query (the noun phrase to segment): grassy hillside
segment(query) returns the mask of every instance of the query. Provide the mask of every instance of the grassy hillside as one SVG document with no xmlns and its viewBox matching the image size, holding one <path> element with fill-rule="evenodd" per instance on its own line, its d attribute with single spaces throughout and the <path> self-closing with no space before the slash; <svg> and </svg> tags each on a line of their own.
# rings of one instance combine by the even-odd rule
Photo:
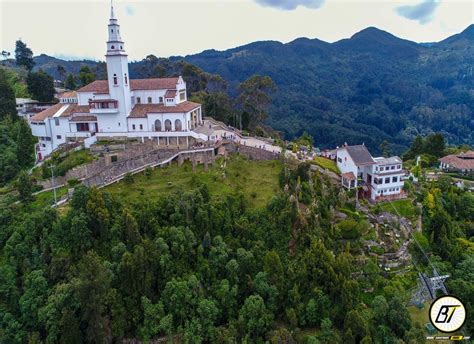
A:
<svg viewBox="0 0 474 344">
<path fill-rule="evenodd" d="M 203 165 L 198 166 L 196 172 L 192 171 L 191 163 L 186 163 L 181 167 L 174 165 L 153 170 L 149 176 L 145 173 L 133 176 L 133 185 L 123 181 L 109 186 L 105 190 L 114 195 L 131 202 L 143 199 L 154 199 L 178 190 L 188 190 L 202 183 L 207 185 L 212 196 L 218 197 L 242 192 L 249 204 L 256 207 L 263 207 L 279 189 L 278 182 L 278 176 L 282 167 L 279 161 L 250 161 L 240 156 L 234 156 L 224 164 L 224 159 L 219 159 L 214 167 L 210 166 L 209 171 L 205 173 Z"/>
</svg>

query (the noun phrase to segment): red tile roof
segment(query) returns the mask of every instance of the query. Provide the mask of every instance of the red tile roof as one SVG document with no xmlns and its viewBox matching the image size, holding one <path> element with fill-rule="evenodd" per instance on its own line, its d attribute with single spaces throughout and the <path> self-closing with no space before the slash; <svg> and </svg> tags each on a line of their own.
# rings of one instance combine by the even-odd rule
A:
<svg viewBox="0 0 474 344">
<path fill-rule="evenodd" d="M 64 111 L 60 115 L 59 117 L 68 117 L 75 113 L 89 113 L 89 106 L 85 105 L 81 106 L 76 104 L 58 103 L 47 109 L 35 115 L 31 119 L 31 121 L 42 121 L 47 118 L 52 117 L 59 111 L 64 107 L 65 107 Z"/>
<path fill-rule="evenodd" d="M 91 83 L 88 84 L 77 90 L 77 92 L 86 92 L 103 93 L 107 93 L 109 92 L 108 85 L 108 81 L 106 80 L 96 80 Z"/>
<path fill-rule="evenodd" d="M 138 79 L 134 79 L 130 80 L 130 86 L 131 90 L 147 90 L 170 89 L 175 89 L 179 78 L 177 77 L 170 78 L 160 78 Z M 77 90 L 77 92 L 109 93 L 108 83 L 108 80 L 97 80 Z"/>
<path fill-rule="evenodd" d="M 463 154 L 463 155 L 456 156 L 458 155 L 450 155 L 443 157 L 438 160 L 445 164 L 446 164 L 455 169 L 464 170 L 474 170 L 474 159 L 470 158 L 465 158 L 465 157 L 469 157 L 472 154 Z M 458 156 L 463 156 L 464 158 L 462 158 Z"/>
<path fill-rule="evenodd" d="M 161 78 L 139 79 L 135 79 L 131 80 L 131 90 L 145 90 L 168 89 L 175 89 L 178 82 L 179 77 L 173 77 L 171 78 Z"/>
<path fill-rule="evenodd" d="M 62 103 L 58 103 L 34 115 L 31 119 L 31 121 L 42 121 L 47 118 L 54 116 L 63 106 L 67 106 L 66 105 Z"/>
<path fill-rule="evenodd" d="M 61 93 L 58 97 L 59 99 L 66 98 L 77 98 L 77 94 L 76 91 L 69 91 Z"/>
<path fill-rule="evenodd" d="M 174 90 L 167 90 L 165 94 L 165 98 L 174 98 L 176 95 L 176 89 L 172 89 Z"/>
<path fill-rule="evenodd" d="M 136 104 L 133 108 L 128 118 L 142 118 L 146 117 L 150 113 L 185 113 L 193 110 L 201 106 L 201 104 L 188 101 L 183 102 L 173 106 L 166 106 L 163 104 Z"/>
<path fill-rule="evenodd" d="M 97 117 L 95 116 L 76 116 L 72 118 L 71 117 L 70 121 L 75 122 L 95 122 L 97 121 Z"/>
<path fill-rule="evenodd" d="M 345 179 L 351 181 L 351 180 L 355 180 L 356 178 L 353 172 L 345 172 L 347 173 L 343 173 L 342 176 Z"/>
</svg>

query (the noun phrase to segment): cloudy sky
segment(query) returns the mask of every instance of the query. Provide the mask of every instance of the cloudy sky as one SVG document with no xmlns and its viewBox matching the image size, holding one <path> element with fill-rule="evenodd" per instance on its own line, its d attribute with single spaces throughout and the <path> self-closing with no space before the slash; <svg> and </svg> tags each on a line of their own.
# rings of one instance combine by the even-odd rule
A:
<svg viewBox="0 0 474 344">
<path fill-rule="evenodd" d="M 131 59 L 141 59 L 149 54 L 165 57 L 172 55 L 184 55 L 196 53 L 209 49 L 223 50 L 259 40 L 277 40 L 285 43 L 302 36 L 333 42 L 351 35 L 369 26 L 374 26 L 406 39 L 422 42 L 438 41 L 461 31 L 474 22 L 474 2 L 469 0 L 416 0 L 412 1 L 376 0 L 366 1 L 344 0 L 149 0 L 114 0 L 114 6 L 128 54 Z M 37 54 L 44 53 L 60 57 L 103 59 L 110 5 L 110 1 L 68 0 L 45 1 L 41 0 L 0 0 L 0 50 L 14 51 L 14 42 L 20 38 Z"/>
</svg>

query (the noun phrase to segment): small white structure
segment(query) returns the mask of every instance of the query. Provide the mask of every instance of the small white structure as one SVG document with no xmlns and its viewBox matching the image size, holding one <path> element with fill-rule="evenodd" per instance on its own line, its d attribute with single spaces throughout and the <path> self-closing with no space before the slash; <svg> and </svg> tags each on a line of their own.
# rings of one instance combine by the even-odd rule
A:
<svg viewBox="0 0 474 344">
<path fill-rule="evenodd" d="M 336 156 L 336 161 L 342 175 L 342 185 L 349 189 L 361 187 L 360 196 L 371 199 L 372 201 L 385 200 L 400 198 L 404 196 L 403 189 L 405 172 L 402 168 L 402 160 L 396 156 L 388 158 L 379 157 L 373 158 L 365 145 L 361 145 L 351 146 L 345 145 L 337 149 Z"/>
<path fill-rule="evenodd" d="M 119 137 L 149 139 L 169 145 L 171 140 L 178 144 L 188 144 L 190 138 L 204 140 L 209 137 L 196 131 L 203 123 L 200 104 L 188 101 L 186 93 L 186 84 L 181 76 L 168 78 L 129 79 L 128 61 L 120 31 L 120 28 L 112 7 L 108 27 L 108 36 L 106 56 L 107 72 L 108 80 L 97 80 L 81 88 L 75 92 L 67 92 L 60 96 L 60 102 L 52 107 L 33 116 L 30 120 L 33 135 L 40 139 L 36 149 L 37 160 L 41 160 L 65 142 L 83 140 L 95 135 L 98 139 Z"/>
<path fill-rule="evenodd" d="M 38 113 L 54 105 L 54 103 L 50 102 L 41 102 L 28 98 L 16 98 L 16 108 L 18 116 L 22 117 L 26 120 L 29 120 L 33 116 Z"/>
</svg>

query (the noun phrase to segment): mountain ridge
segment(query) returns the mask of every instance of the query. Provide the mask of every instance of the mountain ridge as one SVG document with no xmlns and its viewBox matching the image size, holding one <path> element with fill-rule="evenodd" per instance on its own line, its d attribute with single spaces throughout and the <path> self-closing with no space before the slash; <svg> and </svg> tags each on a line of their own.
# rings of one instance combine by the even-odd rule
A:
<svg viewBox="0 0 474 344">
<path fill-rule="evenodd" d="M 320 147 L 331 147 L 347 142 L 351 144 L 365 142 L 371 150 L 378 152 L 380 143 L 386 140 L 392 143 L 393 152 L 403 152 L 417 134 L 428 134 L 435 131 L 442 132 L 450 143 L 474 145 L 474 96 L 471 91 L 474 87 L 474 55 L 473 24 L 466 29 L 439 42 L 427 44 L 401 39 L 388 32 L 372 27 L 359 31 L 349 38 L 330 43 L 314 38 L 301 37 L 286 43 L 275 41 L 259 41 L 222 51 L 209 49 L 197 54 L 169 57 L 171 61 L 184 60 L 210 73 L 220 75 L 229 83 L 229 93 L 235 95 L 238 84 L 254 74 L 267 75 L 273 79 L 278 89 L 273 96 L 273 103 L 270 109 L 268 123 L 285 134 L 289 139 L 308 131 Z M 56 64 L 63 64 L 67 71 L 77 73 L 81 65 L 96 66 L 99 62 L 92 61 L 65 61 L 41 55 L 35 68 L 42 68 L 58 79 Z M 130 76 L 134 78 L 146 78 L 153 69 L 148 66 L 146 60 L 130 62 Z"/>
</svg>

